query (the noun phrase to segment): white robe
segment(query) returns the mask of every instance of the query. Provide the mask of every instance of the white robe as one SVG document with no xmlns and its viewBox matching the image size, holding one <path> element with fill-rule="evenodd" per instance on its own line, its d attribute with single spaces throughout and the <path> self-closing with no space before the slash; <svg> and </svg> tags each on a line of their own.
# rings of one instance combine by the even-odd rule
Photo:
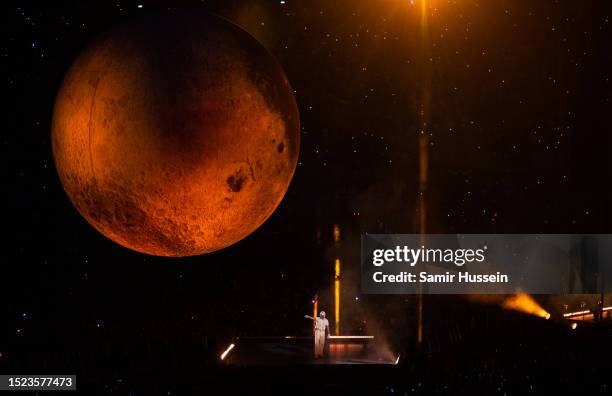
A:
<svg viewBox="0 0 612 396">
<path fill-rule="evenodd" d="M 325 329 L 329 327 L 329 323 L 327 319 L 325 319 L 316 316 L 314 326 L 314 333 L 315 353 L 315 357 L 323 356 L 323 354 L 325 343 Z"/>
</svg>

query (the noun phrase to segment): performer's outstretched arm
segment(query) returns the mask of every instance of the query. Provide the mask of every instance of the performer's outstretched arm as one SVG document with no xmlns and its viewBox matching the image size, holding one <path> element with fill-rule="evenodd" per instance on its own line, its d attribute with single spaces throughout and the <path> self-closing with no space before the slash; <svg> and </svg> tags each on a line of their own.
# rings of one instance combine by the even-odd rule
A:
<svg viewBox="0 0 612 396">
<path fill-rule="evenodd" d="M 304 318 L 311 319 L 311 320 L 315 320 L 315 318 L 311 316 L 307 315 L 304 315 Z"/>
</svg>

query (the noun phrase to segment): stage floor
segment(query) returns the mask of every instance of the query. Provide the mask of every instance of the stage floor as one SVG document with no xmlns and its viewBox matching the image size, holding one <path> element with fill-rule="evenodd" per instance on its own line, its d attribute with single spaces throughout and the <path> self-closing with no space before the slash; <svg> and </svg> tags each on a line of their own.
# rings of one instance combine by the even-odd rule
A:
<svg viewBox="0 0 612 396">
<path fill-rule="evenodd" d="M 300 365 L 394 365 L 397 358 L 385 347 L 379 344 L 373 339 L 334 339 L 329 341 L 324 358 L 315 359 L 313 355 L 314 346 L 312 337 L 243 337 L 236 340 L 232 349 L 224 359 L 224 364 L 241 366 Z"/>
</svg>

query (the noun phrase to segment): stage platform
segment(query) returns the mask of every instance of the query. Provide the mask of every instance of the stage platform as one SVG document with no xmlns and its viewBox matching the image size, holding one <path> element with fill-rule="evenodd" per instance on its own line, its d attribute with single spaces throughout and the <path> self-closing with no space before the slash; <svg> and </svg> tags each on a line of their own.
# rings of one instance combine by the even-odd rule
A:
<svg viewBox="0 0 612 396">
<path fill-rule="evenodd" d="M 223 363 L 232 366 L 276 366 L 299 365 L 392 365 L 396 363 L 397 357 L 383 345 L 378 343 L 372 336 L 330 336 L 324 357 L 315 359 L 313 355 L 313 337 L 283 336 L 285 337 L 241 337 L 234 340 L 233 347 L 228 346 L 227 352 L 223 358 Z"/>
</svg>

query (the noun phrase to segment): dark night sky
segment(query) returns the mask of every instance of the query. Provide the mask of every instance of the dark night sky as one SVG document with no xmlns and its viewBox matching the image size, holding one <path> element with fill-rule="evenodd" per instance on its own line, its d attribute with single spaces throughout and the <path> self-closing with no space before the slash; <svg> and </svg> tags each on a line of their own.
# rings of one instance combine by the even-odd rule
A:
<svg viewBox="0 0 612 396">
<path fill-rule="evenodd" d="M 357 236 L 363 232 L 414 232 L 417 185 L 417 144 L 420 79 L 418 7 L 407 0 L 360 1 L 181 1 L 169 8 L 165 2 L 116 0 L 107 2 L 62 1 L 3 3 L 1 55 L 6 114 L 2 145 L 6 171 L 3 192 L 5 201 L 0 318 L 0 368 L 70 367 L 91 364 L 98 352 L 127 356 L 145 340 L 156 351 L 187 349 L 189 340 L 203 336 L 220 337 L 236 334 L 276 334 L 309 332 L 300 316 L 309 312 L 312 295 L 328 286 L 332 267 L 329 255 L 332 224 L 341 224 L 347 256 L 358 256 Z M 170 13 L 183 9 L 205 9 L 226 17 L 254 35 L 281 62 L 295 91 L 301 115 L 301 151 L 296 174 L 283 203 L 263 227 L 236 245 L 214 254 L 184 259 L 157 258 L 128 251 L 97 233 L 76 211 L 64 193 L 56 173 L 50 148 L 50 124 L 55 94 L 70 63 L 93 37 L 123 20 L 142 13 Z M 430 136 L 429 232 L 454 233 L 610 233 L 611 178 L 610 149 L 612 102 L 612 8 L 608 1 L 430 1 L 431 109 L 427 132 Z M 359 268 L 357 260 L 345 260 L 345 266 Z"/>
</svg>

